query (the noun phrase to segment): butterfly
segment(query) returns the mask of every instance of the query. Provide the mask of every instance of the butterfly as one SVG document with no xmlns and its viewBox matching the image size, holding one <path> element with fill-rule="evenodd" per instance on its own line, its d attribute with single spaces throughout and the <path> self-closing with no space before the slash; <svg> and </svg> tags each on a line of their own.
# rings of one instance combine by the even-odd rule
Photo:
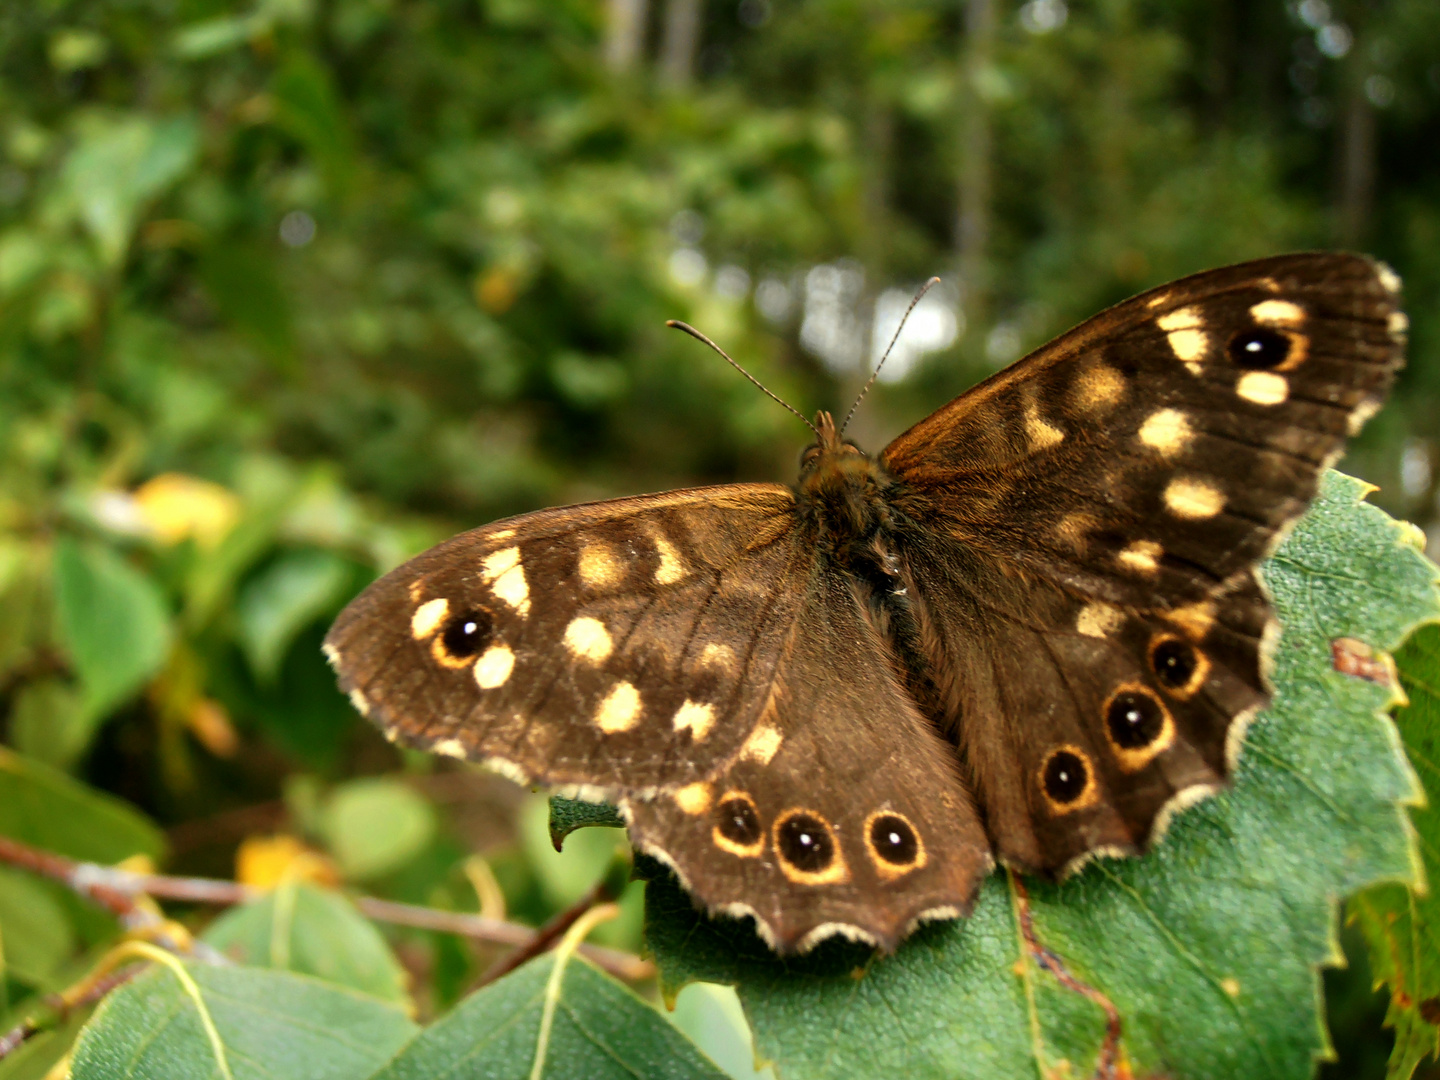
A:
<svg viewBox="0 0 1440 1080">
<path fill-rule="evenodd" d="M 1247 721 L 1268 701 L 1267 655 L 1278 628 L 1257 567 L 1313 499 L 1321 473 L 1382 402 L 1401 365 L 1407 326 L 1395 273 L 1364 256 L 1316 252 L 1263 259 L 1185 277 L 1106 310 L 971 389 L 869 457 L 820 413 L 795 486 L 742 482 L 525 513 L 454 537 L 382 577 L 346 607 L 324 645 L 353 706 L 401 744 L 490 765 L 520 782 L 619 807 L 635 848 L 664 862 L 707 912 L 749 917 L 778 952 L 802 951 L 835 934 L 891 950 L 921 921 L 962 917 L 997 859 L 1022 871 L 1064 875 L 1092 856 L 1141 853 L 1176 811 L 1222 786 L 1233 771 Z"/>
</svg>

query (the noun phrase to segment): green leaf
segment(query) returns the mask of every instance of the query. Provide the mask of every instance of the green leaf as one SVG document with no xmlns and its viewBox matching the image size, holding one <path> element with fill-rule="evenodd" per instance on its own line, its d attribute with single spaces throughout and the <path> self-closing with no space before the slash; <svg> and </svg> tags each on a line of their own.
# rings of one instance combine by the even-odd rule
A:
<svg viewBox="0 0 1440 1080">
<path fill-rule="evenodd" d="M 0 980 L 8 975 L 35 986 L 47 981 L 75 950 L 77 943 L 67 913 L 43 884 L 32 876 L 6 867 L 0 867 Z"/>
<path fill-rule="evenodd" d="M 154 582 L 109 549 L 61 537 L 55 548 L 55 583 L 59 631 L 81 681 L 87 714 L 97 720 L 138 691 L 164 665 L 169 653 L 171 634 L 169 616 L 163 597 Z"/>
<path fill-rule="evenodd" d="M 242 646 L 256 675 L 269 683 L 274 680 L 286 652 L 302 629 L 333 606 L 349 582 L 350 565 L 332 553 L 316 550 L 288 552 L 247 583 L 238 598 L 236 608 Z"/>
<path fill-rule="evenodd" d="M 330 848 L 348 877 L 360 879 L 381 875 L 396 869 L 421 851 L 433 836 L 436 824 L 434 811 L 426 800 L 403 782 L 387 778 L 364 778 L 338 786 L 332 793 L 321 813 L 319 824 Z"/>
<path fill-rule="evenodd" d="M 557 852 L 562 850 L 566 837 L 575 830 L 588 827 L 604 827 L 625 828 L 625 823 L 617 808 L 608 804 L 554 796 L 549 799 L 549 820 L 548 830 L 551 843 Z"/>
<path fill-rule="evenodd" d="M 1411 809 L 1410 816 L 1419 838 L 1428 890 L 1423 893 L 1399 883 L 1381 885 L 1359 894 L 1349 904 L 1350 917 L 1357 921 L 1369 944 L 1373 975 L 1387 985 L 1391 994 L 1385 1022 L 1396 1030 L 1387 1076 L 1397 1080 L 1410 1077 L 1423 1058 L 1440 1054 L 1440 891 L 1440 727 L 1440 626 L 1431 625 L 1419 630 L 1395 656 L 1401 684 L 1409 700 L 1394 716 L 1404 744 L 1424 788 L 1428 805 Z"/>
<path fill-rule="evenodd" d="M 342 985 L 407 1008 L 410 1002 L 405 990 L 406 975 L 379 932 L 342 894 L 303 883 L 282 885 L 263 897 L 225 913 L 206 930 L 204 940 L 245 965 L 291 970 Z"/>
<path fill-rule="evenodd" d="M 539 1075 L 558 1080 L 621 1080 L 695 1077 L 722 1080 L 725 1075 L 656 1010 L 623 985 L 578 957 L 572 957 L 562 973 L 553 1010 L 553 1019 Z M 547 992 L 556 960 L 554 954 L 533 959 L 515 972 L 465 998 L 454 1010 L 419 1035 L 371 1080 L 430 1080 L 440 1077 L 528 1078 L 534 1075 Z"/>
<path fill-rule="evenodd" d="M 12 707 L 10 736 L 15 748 L 34 759 L 62 768 L 72 766 L 85 751 L 95 730 L 95 715 L 86 708 L 84 698 L 76 687 L 60 679 L 40 679 L 23 685 L 16 693 Z"/>
<path fill-rule="evenodd" d="M 68 195 L 97 244 L 104 263 L 117 267 L 123 260 L 143 205 L 168 187 L 191 167 L 199 151 L 198 127 L 187 116 L 158 121 L 132 114 L 119 119 L 91 118 L 83 125 L 81 138 L 65 163 L 63 180 Z"/>
<path fill-rule="evenodd" d="M 286 1077 L 309 1080 L 353 1080 L 374 1071 L 414 1034 L 416 1027 L 399 1009 L 371 998 L 299 975 L 269 970 L 188 963 L 183 966 L 198 991 L 198 1002 L 171 968 L 159 965 L 108 996 L 82 1031 L 72 1058 L 70 1080 L 203 1080 L 223 1077 L 201 1010 L 210 1018 L 234 1080 L 273 1080 Z"/>
<path fill-rule="evenodd" d="M 802 959 L 777 960 L 744 922 L 703 920 L 668 874 L 648 886 L 647 935 L 668 994 L 694 979 L 735 984 L 755 1031 L 757 1050 L 787 1079 L 884 1075 L 999 1078 L 1096 1073 L 1103 1051 L 1128 1060 L 1136 1075 L 1163 1074 L 1174 1078 L 1307 1077 L 1328 1044 L 1320 1021 L 1317 965 L 1336 960 L 1335 898 L 1378 880 L 1416 881 L 1415 857 L 1401 805 L 1416 798 L 1415 782 L 1384 710 L 1392 690 L 1333 669 L 1331 641 L 1344 636 L 1393 650 L 1417 623 L 1440 615 L 1433 567 L 1413 547 L 1414 532 L 1362 502 L 1363 484 L 1332 472 L 1313 508 L 1263 569 L 1285 630 L 1275 652 L 1273 704 L 1251 724 L 1231 789 L 1179 815 L 1155 850 L 1141 859 L 1099 859 L 1062 884 L 996 875 L 985 882 L 970 918 L 922 928 L 891 958 L 874 957 L 863 947 L 832 939 Z M 1019 883 L 1028 890 L 1032 945 L 1021 934 Z M 1113 1008 L 1121 1038 L 1108 1046 L 1104 1001 Z"/>
<path fill-rule="evenodd" d="M 163 835 L 151 822 L 124 802 L 79 783 L 61 772 L 0 747 L 0 835 L 79 860 L 110 864 L 140 853 L 158 861 L 164 849 Z"/>
</svg>

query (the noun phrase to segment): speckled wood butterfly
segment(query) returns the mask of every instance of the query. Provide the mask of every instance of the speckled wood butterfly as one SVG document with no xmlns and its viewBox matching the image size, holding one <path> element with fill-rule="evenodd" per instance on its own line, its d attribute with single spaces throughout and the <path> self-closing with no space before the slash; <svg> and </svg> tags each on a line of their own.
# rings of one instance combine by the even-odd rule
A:
<svg viewBox="0 0 1440 1080">
<path fill-rule="evenodd" d="M 384 576 L 347 607 L 325 645 L 354 706 L 400 743 L 496 766 L 509 776 L 619 806 L 636 847 L 668 863 L 706 910 L 750 916 L 774 948 L 793 952 L 837 933 L 891 949 L 921 920 L 961 916 L 996 857 L 1022 870 L 1063 873 L 1096 853 L 1138 853 L 1174 811 L 1222 785 L 1233 768 L 1247 720 L 1267 701 L 1266 652 L 1277 627 L 1256 567 L 1312 499 L 1321 472 L 1381 403 L 1401 364 L 1406 325 L 1393 272 L 1363 256 L 1317 253 L 1275 257 L 1199 274 L 1150 291 L 1102 313 L 960 396 L 871 457 L 845 440 L 822 412 L 796 486 L 735 483 L 535 512 L 459 535 Z"/>
</svg>

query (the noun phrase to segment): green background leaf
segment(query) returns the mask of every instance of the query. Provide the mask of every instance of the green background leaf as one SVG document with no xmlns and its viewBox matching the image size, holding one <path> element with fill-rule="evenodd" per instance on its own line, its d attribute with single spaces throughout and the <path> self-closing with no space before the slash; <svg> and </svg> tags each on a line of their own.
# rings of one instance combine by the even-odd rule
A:
<svg viewBox="0 0 1440 1080">
<path fill-rule="evenodd" d="M 637 1076 L 652 1080 L 723 1080 L 724 1074 L 659 1013 L 622 984 L 599 971 L 582 958 L 573 956 L 564 971 L 542 1074 L 555 1080 L 631 1080 Z M 533 959 L 513 973 L 465 998 L 453 1011 L 420 1034 L 378 1074 L 373 1080 L 433 1080 L 442 1076 L 528 1079 L 532 1075 L 546 989 L 555 961 L 554 955 Z"/>
<path fill-rule="evenodd" d="M 1063 884 L 1027 880 L 1035 935 L 1075 978 L 1107 996 L 1123 1025 L 1123 1049 L 1138 1074 L 1160 1073 L 1175 1078 L 1306 1077 L 1327 1045 L 1319 1015 L 1317 964 L 1335 960 L 1335 900 L 1377 879 L 1415 880 L 1415 857 L 1401 805 L 1417 796 L 1415 781 L 1383 709 L 1392 702 L 1390 689 L 1333 670 L 1330 642 L 1343 635 L 1393 650 L 1417 622 L 1440 616 L 1434 569 L 1412 545 L 1413 533 L 1364 503 L 1362 483 L 1332 472 L 1313 508 L 1263 569 L 1284 628 L 1274 662 L 1275 699 L 1251 726 L 1231 789 L 1179 815 L 1161 843 L 1142 859 L 1100 859 Z M 750 932 L 748 923 L 705 921 L 664 873 L 649 889 L 647 936 L 670 992 L 690 979 L 735 983 L 756 1032 L 757 1045 L 786 1078 L 868 1076 L 1027 1078 L 1066 1068 L 1090 1076 L 1107 1037 L 1103 1007 L 1039 967 L 1018 932 L 1018 893 L 1003 874 L 985 882 L 971 918 L 921 929 L 893 958 L 871 958 L 868 950 L 842 942 L 826 943 L 805 959 L 778 960 Z"/>
<path fill-rule="evenodd" d="M 339 786 L 330 794 L 320 813 L 319 825 L 333 853 L 348 877 L 359 879 L 376 876 L 395 869 L 422 850 L 432 837 L 436 824 L 433 810 L 424 798 L 400 780 L 388 778 L 366 778 L 354 780 Z"/>
<path fill-rule="evenodd" d="M 158 860 L 164 848 L 164 837 L 152 823 L 125 802 L 82 784 L 49 767 L 0 747 L 0 833 L 25 843 L 80 860 L 111 864 L 136 854 Z"/>
<path fill-rule="evenodd" d="M 1440 1052 L 1440 880 L 1440 625 L 1421 628 L 1395 656 L 1401 684 L 1409 703 L 1397 711 L 1395 719 L 1407 753 L 1424 787 L 1427 805 L 1410 809 L 1410 817 L 1418 836 L 1428 889 L 1423 892 L 1400 883 L 1380 885 L 1351 899 L 1348 910 L 1370 943 L 1372 973 L 1387 984 L 1390 996 L 1386 1022 L 1395 1028 L 1395 1042 L 1387 1074 L 1398 1080 L 1409 1077 L 1424 1058 Z"/>
<path fill-rule="evenodd" d="M 242 964 L 294 971 L 354 989 L 382 1000 L 408 1008 L 410 1004 L 405 988 L 406 975 L 379 931 L 341 894 L 305 883 L 283 884 L 261 898 L 226 912 L 206 929 L 203 939 Z"/>
<path fill-rule="evenodd" d="M 223 1043 L 234 1080 L 355 1080 L 368 1075 L 389 1058 L 417 1029 L 400 1010 L 374 999 L 299 975 L 269 970 L 186 963 Z M 173 972 L 159 965 L 108 996 L 80 1034 L 72 1060 L 70 1080 L 212 1080 L 221 1076 L 196 1005 Z"/>
<path fill-rule="evenodd" d="M 55 583 L 59 630 L 82 683 L 87 713 L 96 720 L 139 690 L 164 665 L 170 646 L 170 622 L 164 598 L 153 581 L 109 549 L 60 538 L 55 547 Z"/>
</svg>

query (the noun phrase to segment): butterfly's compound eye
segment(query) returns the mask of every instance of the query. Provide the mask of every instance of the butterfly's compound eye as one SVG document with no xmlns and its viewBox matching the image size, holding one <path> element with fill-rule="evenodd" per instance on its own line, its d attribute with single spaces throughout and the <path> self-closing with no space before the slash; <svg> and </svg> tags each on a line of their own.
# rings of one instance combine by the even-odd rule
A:
<svg viewBox="0 0 1440 1080">
<path fill-rule="evenodd" d="M 1272 370 L 1283 366 L 1290 357 L 1292 346 L 1292 338 L 1281 332 L 1266 328 L 1257 328 L 1242 332 L 1231 340 L 1228 350 L 1231 359 L 1237 366 L 1247 370 Z"/>
</svg>

